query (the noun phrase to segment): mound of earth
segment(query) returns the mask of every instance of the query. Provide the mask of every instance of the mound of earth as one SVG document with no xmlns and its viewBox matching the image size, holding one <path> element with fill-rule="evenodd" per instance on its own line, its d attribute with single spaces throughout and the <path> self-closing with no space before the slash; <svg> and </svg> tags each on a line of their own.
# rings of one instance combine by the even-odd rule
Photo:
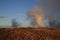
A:
<svg viewBox="0 0 60 40">
<path fill-rule="evenodd" d="M 1 28 L 0 31 L 0 40 L 60 40 L 60 30 L 56 29 L 46 28 Z"/>
</svg>

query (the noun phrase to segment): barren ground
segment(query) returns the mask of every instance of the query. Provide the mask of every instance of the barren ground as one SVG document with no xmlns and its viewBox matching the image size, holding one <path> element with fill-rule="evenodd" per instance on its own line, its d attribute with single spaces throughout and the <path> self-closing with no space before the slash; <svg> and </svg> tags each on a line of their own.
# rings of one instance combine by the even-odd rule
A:
<svg viewBox="0 0 60 40">
<path fill-rule="evenodd" d="M 1 28 L 0 31 L 0 40 L 60 40 L 60 30 L 56 29 L 46 28 Z"/>
</svg>

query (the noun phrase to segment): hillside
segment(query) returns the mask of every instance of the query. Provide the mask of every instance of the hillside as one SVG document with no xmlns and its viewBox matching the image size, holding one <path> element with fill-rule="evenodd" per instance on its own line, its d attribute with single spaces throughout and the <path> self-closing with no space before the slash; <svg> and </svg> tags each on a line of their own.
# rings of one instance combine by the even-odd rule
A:
<svg viewBox="0 0 60 40">
<path fill-rule="evenodd" d="M 0 40 L 60 40 L 60 30 L 56 29 L 46 28 L 1 28 L 0 31 Z"/>
</svg>

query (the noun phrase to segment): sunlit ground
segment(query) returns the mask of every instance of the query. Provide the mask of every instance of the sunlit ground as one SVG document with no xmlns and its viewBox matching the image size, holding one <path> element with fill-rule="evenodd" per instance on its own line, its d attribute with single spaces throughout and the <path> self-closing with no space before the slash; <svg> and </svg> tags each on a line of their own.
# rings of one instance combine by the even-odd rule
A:
<svg viewBox="0 0 60 40">
<path fill-rule="evenodd" d="M 51 28 L 1 28 L 0 31 L 0 40 L 60 40 L 60 30 Z"/>
</svg>

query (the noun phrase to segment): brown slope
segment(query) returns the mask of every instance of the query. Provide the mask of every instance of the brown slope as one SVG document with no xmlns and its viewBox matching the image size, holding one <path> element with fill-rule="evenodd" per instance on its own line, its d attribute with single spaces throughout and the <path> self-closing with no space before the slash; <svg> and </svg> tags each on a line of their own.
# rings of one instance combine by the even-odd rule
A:
<svg viewBox="0 0 60 40">
<path fill-rule="evenodd" d="M 56 29 L 46 28 L 1 28 L 0 31 L 0 40 L 60 40 L 60 30 Z"/>
</svg>

